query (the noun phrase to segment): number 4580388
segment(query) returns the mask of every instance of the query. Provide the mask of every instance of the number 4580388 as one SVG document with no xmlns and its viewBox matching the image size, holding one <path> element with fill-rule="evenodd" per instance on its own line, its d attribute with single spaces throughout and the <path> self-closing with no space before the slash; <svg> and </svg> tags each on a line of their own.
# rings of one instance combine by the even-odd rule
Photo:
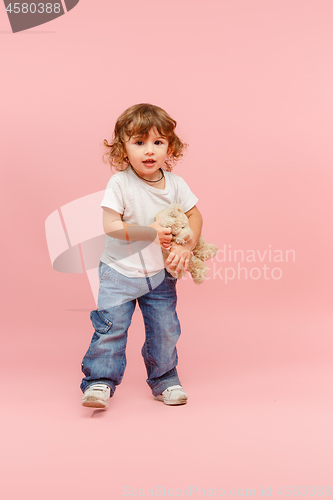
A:
<svg viewBox="0 0 333 500">
<path fill-rule="evenodd" d="M 60 13 L 61 9 L 61 3 L 37 3 L 39 4 L 33 3 L 23 3 L 17 2 L 13 4 L 13 8 L 11 2 L 6 9 L 7 12 L 12 13 L 32 13 L 30 14 L 39 13 Z"/>
</svg>

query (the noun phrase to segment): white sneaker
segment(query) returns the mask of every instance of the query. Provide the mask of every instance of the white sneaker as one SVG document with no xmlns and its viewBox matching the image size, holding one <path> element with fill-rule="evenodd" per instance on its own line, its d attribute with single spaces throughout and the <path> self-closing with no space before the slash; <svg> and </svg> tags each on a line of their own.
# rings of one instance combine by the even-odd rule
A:
<svg viewBox="0 0 333 500">
<path fill-rule="evenodd" d="M 169 387 L 163 391 L 161 395 L 154 396 L 154 400 L 155 399 L 159 401 L 163 401 L 165 405 L 179 405 L 186 404 L 187 402 L 188 397 L 182 386 L 178 385 L 174 385 Z"/>
<path fill-rule="evenodd" d="M 82 405 L 86 407 L 101 408 L 107 408 L 109 403 L 110 393 L 110 387 L 105 384 L 93 384 L 88 387 L 84 393 L 82 400 Z"/>
</svg>

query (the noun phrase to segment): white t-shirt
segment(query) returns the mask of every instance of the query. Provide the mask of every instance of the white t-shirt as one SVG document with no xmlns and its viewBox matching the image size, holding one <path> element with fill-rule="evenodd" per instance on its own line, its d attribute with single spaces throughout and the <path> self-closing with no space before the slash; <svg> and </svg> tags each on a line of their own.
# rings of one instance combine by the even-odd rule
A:
<svg viewBox="0 0 333 500">
<path fill-rule="evenodd" d="M 165 178 L 165 189 L 158 189 L 144 182 L 133 171 L 130 166 L 126 170 L 118 172 L 111 177 L 107 185 L 101 206 L 111 208 L 122 215 L 122 220 L 127 223 L 148 226 L 153 223 L 158 212 L 166 208 L 170 203 L 176 203 L 180 205 L 185 213 L 196 205 L 198 198 L 193 194 L 185 181 L 179 176 L 171 172 L 163 171 Z M 105 248 L 100 260 L 127 277 L 138 277 L 153 276 L 163 269 L 164 265 L 161 247 L 149 241 L 141 242 L 129 242 L 114 238 L 106 235 Z"/>
</svg>

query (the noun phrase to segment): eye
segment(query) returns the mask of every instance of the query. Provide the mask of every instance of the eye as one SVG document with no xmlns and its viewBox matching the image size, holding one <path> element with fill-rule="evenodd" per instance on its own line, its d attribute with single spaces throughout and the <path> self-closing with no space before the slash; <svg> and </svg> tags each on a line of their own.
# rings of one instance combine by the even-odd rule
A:
<svg viewBox="0 0 333 500">
<path fill-rule="evenodd" d="M 142 145 L 143 143 L 143 141 L 136 141 L 135 144 L 138 145 Z"/>
<path fill-rule="evenodd" d="M 160 143 L 157 145 L 163 144 L 162 141 L 158 140 L 157 141 L 156 139 L 155 144 Z"/>
</svg>

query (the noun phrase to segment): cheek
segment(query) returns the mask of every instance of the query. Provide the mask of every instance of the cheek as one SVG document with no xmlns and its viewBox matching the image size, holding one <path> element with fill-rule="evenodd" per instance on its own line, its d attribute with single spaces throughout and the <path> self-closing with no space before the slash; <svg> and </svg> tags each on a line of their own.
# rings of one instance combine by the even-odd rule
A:
<svg viewBox="0 0 333 500">
<path fill-rule="evenodd" d="M 128 156 L 128 157 L 135 158 L 138 156 L 138 151 L 136 149 L 128 147 L 127 149 L 126 147 L 126 152 Z"/>
</svg>

